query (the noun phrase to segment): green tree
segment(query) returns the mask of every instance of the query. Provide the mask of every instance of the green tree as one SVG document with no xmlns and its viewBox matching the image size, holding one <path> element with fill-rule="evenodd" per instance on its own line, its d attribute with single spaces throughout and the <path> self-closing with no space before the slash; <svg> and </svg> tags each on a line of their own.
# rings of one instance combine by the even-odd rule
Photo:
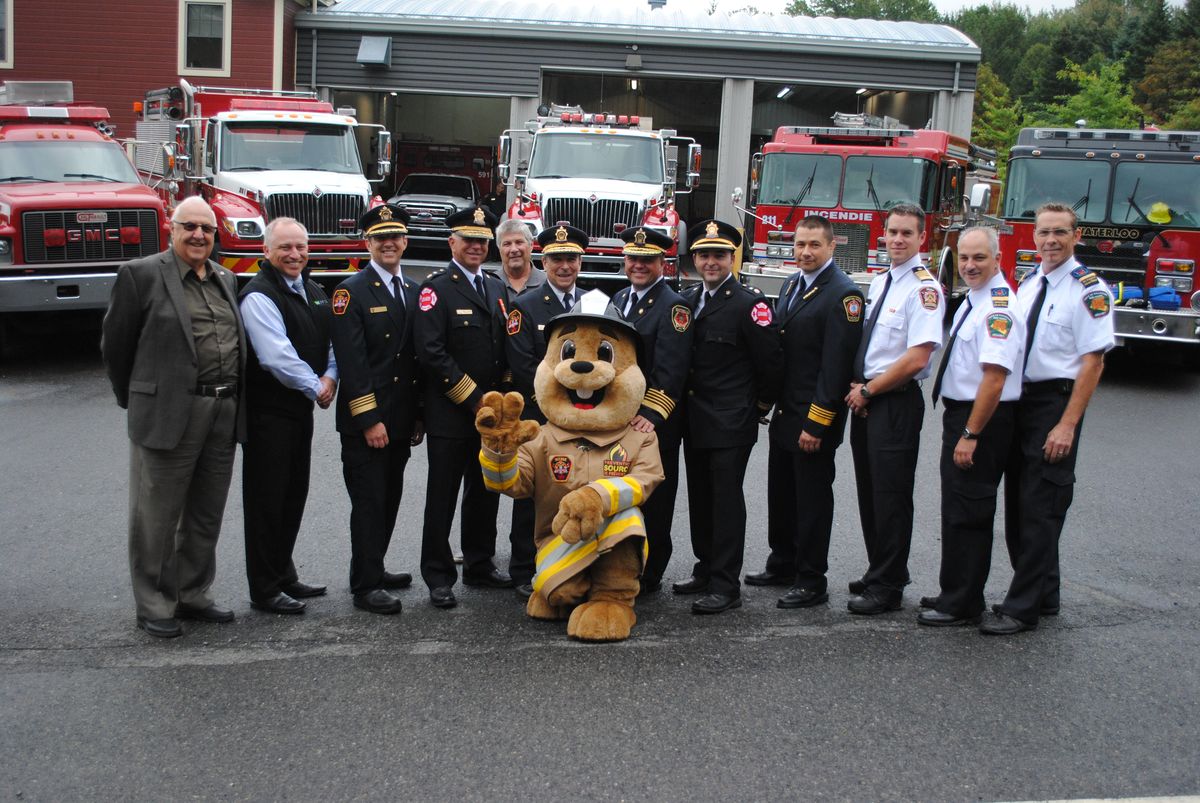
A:
<svg viewBox="0 0 1200 803">
<path fill-rule="evenodd" d="M 1134 99 L 1152 120 L 1162 122 L 1168 120 L 1187 103 L 1200 95 L 1200 40 L 1186 39 L 1163 44 L 1145 66 L 1143 79 L 1135 86 Z"/>
<path fill-rule="evenodd" d="M 997 170 L 1003 180 L 1009 150 L 1015 141 L 1020 128 L 1020 103 L 1013 100 L 1008 88 L 987 65 L 981 65 L 978 70 L 974 102 L 972 140 L 975 144 L 997 151 Z"/>
<path fill-rule="evenodd" d="M 1167 122 L 1164 127 L 1169 130 L 1200 131 L 1200 98 L 1196 98 L 1181 107 Z"/>
<path fill-rule="evenodd" d="M 792 0 L 785 10 L 786 14 L 794 16 L 822 16 L 859 19 L 874 19 L 898 21 L 942 22 L 942 18 L 931 0 Z"/>
<path fill-rule="evenodd" d="M 1142 6 L 1124 27 L 1116 43 L 1116 57 L 1123 59 L 1126 66 L 1126 76 L 1130 84 L 1135 85 L 1143 79 L 1148 61 L 1172 38 L 1173 31 L 1165 0 L 1143 0 Z"/>
<path fill-rule="evenodd" d="M 1176 32 L 1179 39 L 1200 39 L 1200 0 L 1187 0 L 1177 18 Z"/>
<path fill-rule="evenodd" d="M 981 5 L 962 10 L 956 15 L 948 18 L 947 23 L 969 36 L 981 49 L 983 62 L 991 68 L 1003 83 L 1011 84 L 1026 47 L 1025 39 L 1028 19 L 1025 13 L 1015 5 L 996 3 L 992 5 Z"/>
<path fill-rule="evenodd" d="M 1054 100 L 1054 82 L 1058 68 L 1055 67 L 1056 58 L 1049 44 L 1039 42 L 1029 47 L 1018 64 L 1011 85 L 1011 92 L 1021 100 L 1027 108 L 1032 108 L 1042 106 Z"/>
<path fill-rule="evenodd" d="M 1069 62 L 1059 77 L 1075 85 L 1075 93 L 1060 95 L 1059 102 L 1048 105 L 1034 116 L 1033 125 L 1073 126 L 1077 120 L 1084 119 L 1089 127 L 1133 128 L 1138 126 L 1141 116 L 1141 110 L 1133 101 L 1123 77 L 1123 65 L 1119 62 L 1110 62 L 1095 70 L 1090 70 L 1078 64 Z"/>
</svg>

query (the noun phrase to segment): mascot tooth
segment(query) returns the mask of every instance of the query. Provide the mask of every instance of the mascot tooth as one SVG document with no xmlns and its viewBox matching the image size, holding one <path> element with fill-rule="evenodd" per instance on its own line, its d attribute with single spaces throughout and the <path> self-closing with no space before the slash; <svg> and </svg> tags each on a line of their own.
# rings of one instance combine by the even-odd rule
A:
<svg viewBox="0 0 1200 803">
<path fill-rule="evenodd" d="M 533 378 L 536 397 L 548 424 L 520 420 L 525 401 L 519 393 L 486 393 L 475 420 L 482 442 L 480 461 L 486 487 L 516 498 L 533 497 L 536 507 L 537 571 L 526 610 L 530 617 L 547 620 L 568 620 L 567 635 L 584 641 L 617 641 L 627 639 L 636 620 L 634 604 L 646 555 L 645 529 L 639 507 L 664 478 L 655 433 L 640 433 L 630 426 L 645 394 L 646 380 L 639 366 L 640 338 L 635 328 L 621 318 L 604 293 L 594 290 L 584 295 L 572 311 L 553 318 L 547 326 L 547 351 Z"/>
</svg>

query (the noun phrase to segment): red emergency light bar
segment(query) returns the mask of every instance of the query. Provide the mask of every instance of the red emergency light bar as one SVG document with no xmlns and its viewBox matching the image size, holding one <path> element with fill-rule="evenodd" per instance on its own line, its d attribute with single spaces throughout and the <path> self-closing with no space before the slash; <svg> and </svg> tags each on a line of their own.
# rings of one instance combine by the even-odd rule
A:
<svg viewBox="0 0 1200 803">
<path fill-rule="evenodd" d="M 285 111 L 304 112 L 333 113 L 333 107 L 330 103 L 322 101 L 288 100 L 251 98 L 234 98 L 229 101 L 229 111 Z"/>
<path fill-rule="evenodd" d="M 570 123 L 594 125 L 605 125 L 619 127 L 639 126 L 640 122 L 640 116 L 619 115 L 599 113 L 589 114 L 562 112 L 559 119 L 563 123 Z"/>
<path fill-rule="evenodd" d="M 110 118 L 108 111 L 104 107 L 84 106 L 0 106 L 0 120 L 56 119 L 82 123 L 100 123 L 107 122 Z"/>
</svg>

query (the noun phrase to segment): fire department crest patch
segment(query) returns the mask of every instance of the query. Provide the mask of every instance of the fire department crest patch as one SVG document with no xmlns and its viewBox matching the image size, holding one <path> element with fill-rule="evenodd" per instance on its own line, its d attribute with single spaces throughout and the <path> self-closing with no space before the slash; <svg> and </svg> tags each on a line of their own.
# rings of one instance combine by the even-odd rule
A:
<svg viewBox="0 0 1200 803">
<path fill-rule="evenodd" d="M 936 310 L 939 305 L 939 296 L 935 289 L 928 287 L 923 287 L 919 289 L 919 295 L 922 306 L 926 309 L 931 310 Z"/>
<path fill-rule="evenodd" d="M 759 301 L 751 308 L 750 315 L 752 322 L 761 327 L 769 326 L 772 322 L 773 318 L 770 306 L 764 301 Z"/>
<path fill-rule="evenodd" d="M 607 457 L 603 462 L 603 475 L 607 477 L 616 477 L 625 476 L 629 472 L 631 465 L 627 452 L 618 442 L 610 451 Z"/>
<path fill-rule="evenodd" d="M 675 329 L 679 332 L 686 332 L 690 326 L 691 318 L 691 311 L 687 306 L 681 305 L 675 305 L 672 309 L 672 323 Z"/>
<path fill-rule="evenodd" d="M 1083 302 L 1089 314 L 1094 318 L 1100 318 L 1109 314 L 1111 306 L 1109 297 L 1107 293 L 1098 290 L 1086 294 L 1083 298 Z"/>
<path fill-rule="evenodd" d="M 427 312 L 435 307 L 438 299 L 436 293 L 432 287 L 426 287 L 420 293 L 418 301 L 420 310 Z"/>
<path fill-rule="evenodd" d="M 992 313 L 986 317 L 986 323 L 989 336 L 994 339 L 1008 339 L 1012 326 L 1012 319 L 1008 314 L 1002 313 Z"/>
<path fill-rule="evenodd" d="M 572 461 L 570 457 L 566 455 L 554 455 L 549 458 L 549 468 L 553 479 L 557 482 L 566 482 L 571 472 L 572 466 Z"/>
<path fill-rule="evenodd" d="M 331 300 L 332 312 L 336 315 L 344 315 L 348 307 L 350 299 L 350 294 L 348 290 L 344 288 L 337 288 Z"/>
<path fill-rule="evenodd" d="M 852 323 L 856 323 L 860 321 L 862 316 L 863 304 L 862 300 L 857 297 L 852 297 L 843 299 L 843 304 L 847 321 Z"/>
<path fill-rule="evenodd" d="M 518 334 L 521 329 L 521 323 L 522 317 L 520 311 L 515 309 L 508 314 L 506 321 L 506 330 L 508 335 L 511 336 Z"/>
</svg>

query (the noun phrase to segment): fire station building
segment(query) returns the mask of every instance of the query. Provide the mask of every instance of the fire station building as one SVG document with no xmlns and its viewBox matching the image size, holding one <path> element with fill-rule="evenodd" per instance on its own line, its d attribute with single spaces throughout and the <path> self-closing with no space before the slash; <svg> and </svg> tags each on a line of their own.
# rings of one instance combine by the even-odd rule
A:
<svg viewBox="0 0 1200 803">
<path fill-rule="evenodd" d="M 834 112 L 864 112 L 892 117 L 909 127 L 934 127 L 969 137 L 980 48 L 956 29 L 936 24 L 703 12 L 705 4 L 680 0 L 534 0 L 485 4 L 470 0 L 343 0 L 296 15 L 295 87 L 316 89 L 339 106 L 355 106 L 360 120 L 385 124 L 395 135 L 397 165 L 438 173 L 438 159 L 470 159 L 487 171 L 499 133 L 535 117 L 539 104 L 577 104 L 587 111 L 637 115 L 696 139 L 704 148 L 701 189 L 679 202 L 686 220 L 714 215 L 733 220 L 730 192 L 747 183 L 750 158 L 780 125 L 828 125 Z"/>
</svg>

